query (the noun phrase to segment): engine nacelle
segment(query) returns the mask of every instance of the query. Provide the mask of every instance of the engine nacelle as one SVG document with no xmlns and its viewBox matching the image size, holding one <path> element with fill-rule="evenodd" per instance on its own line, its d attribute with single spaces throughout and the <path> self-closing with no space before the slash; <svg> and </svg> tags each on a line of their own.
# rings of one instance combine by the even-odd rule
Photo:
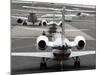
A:
<svg viewBox="0 0 100 75">
<path fill-rule="evenodd" d="M 42 20 L 41 23 L 42 26 L 46 26 L 47 25 L 47 21 L 46 20 Z"/>
<path fill-rule="evenodd" d="M 77 36 L 74 41 L 76 45 L 77 49 L 83 49 L 85 47 L 86 43 L 86 41 L 84 37 L 82 36 Z"/>
<path fill-rule="evenodd" d="M 17 23 L 21 23 L 19 24 L 23 23 L 24 20 L 20 18 L 18 18 L 17 21 Z"/>
<path fill-rule="evenodd" d="M 42 35 L 43 36 L 39 36 L 37 39 L 37 48 L 41 50 L 45 50 L 47 47 L 48 42 L 48 38 L 47 37 Z"/>
<path fill-rule="evenodd" d="M 75 15 L 79 16 L 83 13 L 79 12 Z"/>
</svg>

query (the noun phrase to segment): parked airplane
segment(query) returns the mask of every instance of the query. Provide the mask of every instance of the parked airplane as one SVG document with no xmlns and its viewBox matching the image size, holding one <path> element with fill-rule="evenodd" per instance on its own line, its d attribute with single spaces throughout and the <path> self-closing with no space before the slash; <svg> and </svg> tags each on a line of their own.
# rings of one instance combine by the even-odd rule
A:
<svg viewBox="0 0 100 75">
<path fill-rule="evenodd" d="M 23 25 L 33 25 L 46 26 L 50 25 L 55 24 L 58 26 L 61 26 L 62 24 L 62 22 L 60 21 L 62 17 L 62 15 L 60 14 L 47 14 L 40 16 L 42 17 L 37 18 L 36 13 L 31 13 L 33 12 L 29 13 L 28 17 L 24 17 L 14 16 L 11 17 L 13 21 L 11 22 L 17 23 Z M 73 21 L 71 20 L 76 17 L 77 18 L 91 16 L 89 14 L 85 13 L 78 12 L 77 14 L 71 14 L 65 15 L 65 21 L 69 22 Z M 59 21 L 61 22 L 56 22 Z"/>
<path fill-rule="evenodd" d="M 78 13 L 74 14 L 76 13 L 72 14 L 65 15 L 65 21 L 70 22 L 74 19 L 72 18 L 75 18 L 86 17 L 91 16 L 87 13 L 83 13 L 79 12 Z M 40 17 L 43 18 L 46 20 L 50 19 L 53 20 L 61 20 L 62 19 L 62 15 L 60 14 L 46 14 Z"/>
<path fill-rule="evenodd" d="M 25 11 L 29 13 L 28 17 L 24 17 L 12 16 L 12 19 L 17 19 L 15 21 L 20 24 L 25 25 L 34 25 L 32 24 L 42 26 L 50 25 L 54 23 L 58 26 L 62 24 L 61 22 L 57 23 L 53 22 L 53 21 L 57 20 L 61 20 L 62 15 L 59 14 L 59 13 L 61 10 L 62 9 L 52 8 L 48 7 L 50 8 L 46 7 L 40 7 L 26 6 L 21 6 L 26 9 L 29 9 L 34 10 L 30 12 L 27 11 L 29 10 Z M 69 14 L 65 15 L 65 20 L 71 22 L 73 17 L 82 17 L 89 16 L 89 14 L 87 13 L 94 12 L 96 11 L 80 10 L 82 11 L 71 9 L 67 9 L 64 11 L 68 12 L 72 12 L 77 14 Z M 40 10 L 44 11 L 43 10 L 48 11 L 53 11 L 51 12 L 56 11 L 58 11 L 53 14 L 50 14 L 46 12 L 47 13 L 43 12 L 46 14 L 44 15 L 43 15 L 39 18 L 37 18 L 36 13 L 40 13 L 41 12 L 36 12 L 34 13 L 33 11 L 42 11 Z M 51 20 L 52 22 L 50 22 Z"/>
<path fill-rule="evenodd" d="M 56 22 L 58 20 L 56 18 L 56 21 L 52 18 L 52 20 L 49 16 L 49 18 L 45 18 L 41 17 L 42 18 L 36 18 L 38 17 L 34 14 L 36 13 L 29 13 L 28 17 L 23 17 L 13 16 L 11 17 L 13 21 L 12 22 L 17 24 L 26 25 L 34 25 L 43 26 L 47 26 L 53 24 L 57 24 L 55 25 L 60 26 L 62 24 L 60 20 L 60 22 Z"/>
<path fill-rule="evenodd" d="M 63 8 L 62 11 L 62 31 L 59 37 L 56 37 L 54 40 L 50 41 L 49 42 L 48 38 L 44 33 L 43 35 L 38 37 L 36 41 L 37 48 L 41 50 L 46 50 L 47 47 L 51 47 L 52 51 L 50 52 L 19 52 L 21 53 L 17 52 L 12 52 L 12 55 L 15 56 L 23 56 L 36 57 L 40 57 L 42 59 L 40 63 L 40 68 L 42 69 L 46 69 L 47 67 L 47 63 L 46 65 L 47 60 L 45 59 L 51 59 L 55 60 L 59 62 L 60 61 L 61 66 L 63 65 L 63 61 L 72 58 L 74 59 L 74 66 L 76 67 L 80 67 L 80 61 L 79 56 L 89 55 L 91 54 L 95 54 L 95 51 L 81 51 L 85 46 L 86 45 L 86 41 L 84 37 L 82 36 L 75 36 L 77 37 L 73 40 L 75 41 L 70 41 L 66 38 L 65 37 L 65 24 L 64 19 L 65 21 L 65 14 L 64 16 L 65 12 L 65 8 Z M 73 51 L 72 48 L 76 48 L 79 50 L 77 51 Z"/>
</svg>

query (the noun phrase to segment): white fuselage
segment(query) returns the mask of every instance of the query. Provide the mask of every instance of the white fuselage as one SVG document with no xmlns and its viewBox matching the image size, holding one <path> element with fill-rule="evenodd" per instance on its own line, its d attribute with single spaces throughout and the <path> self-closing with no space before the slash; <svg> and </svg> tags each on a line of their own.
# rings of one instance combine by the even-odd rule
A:
<svg viewBox="0 0 100 75">
<path fill-rule="evenodd" d="M 68 39 L 65 38 L 65 42 L 64 43 L 66 44 L 62 45 L 62 39 L 60 38 L 56 38 L 56 40 L 54 42 L 54 47 L 52 47 L 52 50 L 54 57 L 55 60 L 64 60 L 68 59 L 69 55 L 70 57 L 71 52 L 71 48 L 69 47 L 69 43 L 70 43 Z"/>
</svg>

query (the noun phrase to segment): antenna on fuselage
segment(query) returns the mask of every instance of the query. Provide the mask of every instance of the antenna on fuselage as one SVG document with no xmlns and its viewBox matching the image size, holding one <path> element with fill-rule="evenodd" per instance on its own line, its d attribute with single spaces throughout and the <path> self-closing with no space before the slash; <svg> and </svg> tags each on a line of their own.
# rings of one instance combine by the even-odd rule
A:
<svg viewBox="0 0 100 75">
<path fill-rule="evenodd" d="M 61 39 L 62 37 L 62 46 L 66 45 L 65 44 L 64 42 L 65 36 L 65 9 L 67 8 L 63 7 L 62 10 L 62 32 L 61 37 L 62 35 Z"/>
</svg>

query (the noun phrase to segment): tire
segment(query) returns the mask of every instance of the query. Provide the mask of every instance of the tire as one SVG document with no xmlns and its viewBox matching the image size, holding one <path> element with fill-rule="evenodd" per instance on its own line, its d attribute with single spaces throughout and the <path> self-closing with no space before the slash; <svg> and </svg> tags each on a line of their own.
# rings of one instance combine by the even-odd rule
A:
<svg viewBox="0 0 100 75">
<path fill-rule="evenodd" d="M 80 68 L 80 61 L 77 62 L 77 67 Z"/>
<path fill-rule="evenodd" d="M 74 64 L 75 69 L 76 68 L 80 68 L 80 61 L 75 61 Z"/>
<path fill-rule="evenodd" d="M 25 22 L 24 21 L 23 26 L 26 26 L 28 24 Z"/>
<path fill-rule="evenodd" d="M 62 27 L 62 24 L 59 26 Z"/>
<path fill-rule="evenodd" d="M 40 63 L 40 69 L 42 70 L 43 69 L 47 69 L 47 64 L 45 63 Z"/>
<path fill-rule="evenodd" d="M 76 68 L 77 64 L 76 60 L 74 63 L 74 67 Z"/>
<path fill-rule="evenodd" d="M 42 26 L 40 21 L 39 26 Z"/>
</svg>

